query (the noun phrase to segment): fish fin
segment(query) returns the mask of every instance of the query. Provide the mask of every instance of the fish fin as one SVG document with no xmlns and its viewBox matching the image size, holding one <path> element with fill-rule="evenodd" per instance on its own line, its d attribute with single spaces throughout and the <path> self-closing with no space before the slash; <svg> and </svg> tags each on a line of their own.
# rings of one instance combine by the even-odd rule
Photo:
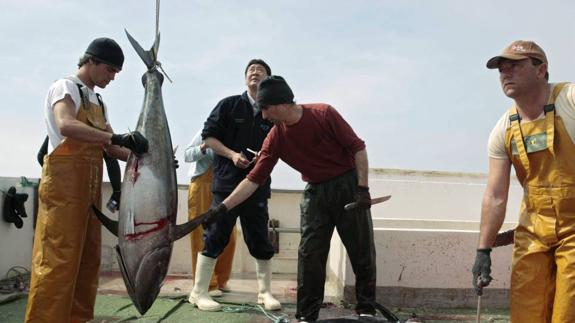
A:
<svg viewBox="0 0 575 323">
<path fill-rule="evenodd" d="M 153 46 L 149 51 L 144 50 L 138 42 L 129 34 L 127 30 L 125 30 L 127 36 L 129 40 L 133 47 L 145 64 L 149 70 L 153 68 L 157 65 L 157 56 L 159 44 L 159 37 L 160 39 L 159 33 L 157 36 Z"/>
<path fill-rule="evenodd" d="M 175 225 L 171 233 L 171 241 L 174 242 L 188 234 L 196 228 L 204 223 L 207 217 L 212 214 L 206 213 L 199 216 L 185 223 L 179 225 Z"/>
<path fill-rule="evenodd" d="M 92 205 L 92 208 L 96 216 L 100 221 L 111 233 L 117 237 L 118 235 L 118 221 L 113 220 L 108 217 L 104 214 L 94 205 Z"/>
</svg>

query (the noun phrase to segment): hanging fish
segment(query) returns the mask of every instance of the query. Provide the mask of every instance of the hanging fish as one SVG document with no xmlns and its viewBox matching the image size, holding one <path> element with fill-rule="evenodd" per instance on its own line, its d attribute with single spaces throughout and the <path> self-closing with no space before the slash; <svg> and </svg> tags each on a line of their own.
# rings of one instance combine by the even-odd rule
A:
<svg viewBox="0 0 575 323">
<path fill-rule="evenodd" d="M 149 141 L 149 152 L 139 156 L 132 153 L 128 159 L 121 190 L 121 200 L 118 221 L 113 221 L 96 209 L 96 214 L 106 228 L 118 237 L 117 253 L 118 261 L 128 293 L 139 312 L 143 314 L 150 308 L 157 296 L 167 273 L 173 242 L 184 236 L 201 224 L 210 222 L 209 214 L 180 225 L 176 225 L 177 207 L 177 184 L 171 137 L 163 104 L 161 87 L 165 76 L 157 69 L 161 68 L 156 58 L 159 44 L 159 32 L 153 46 L 149 51 L 144 51 L 134 38 L 126 31 L 128 39 L 147 67 L 147 71 L 141 79 L 145 90 L 143 107 L 135 130 L 140 131 Z"/>
</svg>

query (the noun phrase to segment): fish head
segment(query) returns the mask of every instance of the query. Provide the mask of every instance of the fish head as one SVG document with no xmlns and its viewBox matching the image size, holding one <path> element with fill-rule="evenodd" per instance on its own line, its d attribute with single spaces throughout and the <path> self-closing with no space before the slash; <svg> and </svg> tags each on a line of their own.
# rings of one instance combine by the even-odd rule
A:
<svg viewBox="0 0 575 323">
<path fill-rule="evenodd" d="M 119 247 L 117 249 L 118 261 L 120 265 L 121 272 L 130 297 L 134 305 L 142 316 L 151 307 L 160 291 L 162 284 L 167 272 L 172 249 L 170 245 L 151 250 L 144 255 L 139 263 L 135 266 L 130 266 L 130 262 L 122 253 Z"/>
</svg>

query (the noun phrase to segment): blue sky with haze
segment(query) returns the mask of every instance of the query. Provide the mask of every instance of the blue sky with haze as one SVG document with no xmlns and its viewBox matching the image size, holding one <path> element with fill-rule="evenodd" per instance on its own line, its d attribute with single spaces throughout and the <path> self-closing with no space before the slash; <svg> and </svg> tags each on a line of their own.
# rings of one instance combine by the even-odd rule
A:
<svg viewBox="0 0 575 323">
<path fill-rule="evenodd" d="M 187 164 L 183 163 L 183 150 L 216 103 L 223 97 L 244 92 L 244 65 L 252 58 L 262 58 L 271 66 L 273 73 L 284 76 L 294 91 L 298 103 L 323 102 L 333 104 L 366 142 L 371 167 L 472 172 L 487 172 L 486 141 L 492 127 L 511 102 L 500 90 L 497 72 L 485 69 L 487 59 L 499 53 L 510 42 L 517 39 L 532 39 L 544 48 L 549 58 L 551 81 L 572 81 L 575 74 L 572 58 L 575 51 L 575 4 L 571 1 L 374 1 L 363 0 L 346 1 L 164 0 L 161 4 L 160 23 L 161 39 L 159 59 L 174 83 L 163 83 L 164 101 L 174 145 L 178 145 L 179 183 L 186 183 Z M 43 100 L 52 80 L 75 73 L 77 60 L 94 37 L 108 36 L 118 41 L 126 56 L 125 68 L 105 90 L 98 89 L 108 106 L 110 120 L 117 133 L 134 129 L 143 102 L 143 88 L 140 82 L 145 66 L 130 45 L 124 33 L 124 27 L 147 49 L 152 45 L 155 27 L 155 1 L 149 0 L 45 0 L 3 0 L 0 15 L 0 61 L 4 70 L 0 75 L 1 119 L 0 176 L 39 177 L 41 170 L 36 161 L 36 152 L 45 135 Z M 283 164 L 273 172 L 273 188 L 299 188 L 303 186 L 299 175 Z"/>
</svg>

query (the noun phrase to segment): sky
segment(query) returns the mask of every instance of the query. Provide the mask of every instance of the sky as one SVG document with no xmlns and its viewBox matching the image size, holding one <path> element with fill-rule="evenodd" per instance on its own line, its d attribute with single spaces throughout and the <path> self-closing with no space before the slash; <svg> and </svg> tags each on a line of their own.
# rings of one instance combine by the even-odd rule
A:
<svg viewBox="0 0 575 323">
<path fill-rule="evenodd" d="M 159 17 L 161 37 L 158 59 L 173 82 L 163 84 L 163 98 L 174 147 L 179 146 L 176 156 L 179 160 L 178 184 L 187 184 L 187 165 L 183 160 L 183 151 L 219 100 L 245 91 L 244 70 L 249 59 L 262 58 L 269 64 L 274 74 L 283 76 L 291 87 L 298 103 L 325 102 L 336 108 L 366 143 L 370 167 L 482 173 L 487 172 L 487 139 L 494 124 L 512 103 L 500 89 L 497 72 L 485 68 L 485 62 L 515 39 L 532 39 L 543 47 L 548 57 L 551 82 L 572 81 L 575 67 L 572 62 L 575 51 L 575 3 L 571 1 L 456 1 L 424 1 L 327 0 L 305 1 L 163 0 Z M 0 61 L 3 71 L 0 75 L 0 176 L 38 178 L 42 171 L 36 160 L 36 153 L 46 134 L 42 105 L 48 88 L 55 79 L 75 74 L 78 60 L 92 39 L 105 36 L 115 39 L 123 49 L 126 59 L 123 70 L 106 89 L 98 89 L 107 105 L 110 122 L 117 134 L 134 130 L 142 106 L 144 91 L 140 79 L 146 68 L 125 37 L 124 28 L 146 49 L 154 42 L 156 0 L 3 0 L 0 15 Z M 304 186 L 299 174 L 285 165 L 279 165 L 272 174 L 272 188 L 297 189 Z"/>
</svg>

